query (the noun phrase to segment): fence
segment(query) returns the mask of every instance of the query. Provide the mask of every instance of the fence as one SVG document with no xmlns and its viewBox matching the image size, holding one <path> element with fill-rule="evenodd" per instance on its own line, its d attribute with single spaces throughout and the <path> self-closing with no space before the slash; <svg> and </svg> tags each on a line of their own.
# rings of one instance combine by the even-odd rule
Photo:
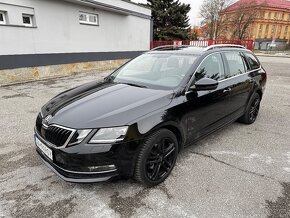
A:
<svg viewBox="0 0 290 218">
<path fill-rule="evenodd" d="M 220 44 L 236 44 L 241 45 L 245 47 L 250 50 L 253 50 L 254 40 L 194 40 L 174 40 L 172 41 L 152 41 L 150 45 L 150 47 L 151 49 L 159 46 L 170 45 L 189 45 L 199 47 L 206 47 L 211 45 Z"/>
</svg>

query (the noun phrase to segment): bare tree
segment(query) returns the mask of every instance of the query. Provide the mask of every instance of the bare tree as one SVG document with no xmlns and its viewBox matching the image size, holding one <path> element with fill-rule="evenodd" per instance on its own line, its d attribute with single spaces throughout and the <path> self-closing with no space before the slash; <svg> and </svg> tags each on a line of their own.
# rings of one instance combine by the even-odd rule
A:
<svg viewBox="0 0 290 218">
<path fill-rule="evenodd" d="M 259 6 L 255 0 L 253 1 L 247 1 L 248 3 L 246 4 L 242 1 L 238 1 L 233 5 L 227 8 L 220 13 L 221 15 L 220 24 L 223 35 L 227 35 L 231 37 L 233 39 L 243 39 L 250 38 L 251 30 L 251 28 L 255 21 L 263 16 L 264 12 L 261 8 L 263 8 L 263 5 L 259 4 Z"/>
<path fill-rule="evenodd" d="M 200 15 L 203 19 L 202 24 L 208 25 L 207 30 L 207 34 L 209 38 L 210 39 L 214 39 L 218 38 L 219 34 L 220 26 L 220 12 L 223 10 L 230 4 L 231 0 L 204 0 L 203 3 L 200 8 Z"/>
</svg>

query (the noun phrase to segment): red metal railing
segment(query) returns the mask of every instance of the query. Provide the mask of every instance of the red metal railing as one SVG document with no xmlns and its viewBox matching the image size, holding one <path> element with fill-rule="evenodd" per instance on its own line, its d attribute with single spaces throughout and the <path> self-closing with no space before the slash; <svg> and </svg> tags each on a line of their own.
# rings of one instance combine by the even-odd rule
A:
<svg viewBox="0 0 290 218">
<path fill-rule="evenodd" d="M 254 40 L 174 40 L 170 41 L 151 41 L 150 45 L 150 49 L 152 49 L 159 46 L 170 45 L 190 45 L 200 47 L 206 47 L 211 45 L 220 44 L 234 44 L 241 45 L 245 47 L 250 50 L 253 50 Z"/>
</svg>

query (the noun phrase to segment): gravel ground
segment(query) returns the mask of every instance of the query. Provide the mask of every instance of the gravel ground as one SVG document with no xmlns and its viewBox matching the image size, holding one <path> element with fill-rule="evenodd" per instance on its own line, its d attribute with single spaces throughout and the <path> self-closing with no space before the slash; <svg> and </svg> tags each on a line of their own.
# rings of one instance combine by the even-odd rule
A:
<svg viewBox="0 0 290 218">
<path fill-rule="evenodd" d="M 259 57 L 268 73 L 268 82 L 259 117 L 254 125 L 248 126 L 235 123 L 186 149 L 180 154 L 176 166 L 171 175 L 162 185 L 149 189 L 130 180 L 95 184 L 73 184 L 62 181 L 43 164 L 36 153 L 33 141 L 33 130 L 35 119 L 40 108 L 45 102 L 58 93 L 69 88 L 97 79 L 104 77 L 108 72 L 88 74 L 54 80 L 43 81 L 4 87 L 0 87 L 0 123 L 2 134 L 0 141 L 0 217 L 132 217 L 290 217 L 290 58 Z"/>
</svg>

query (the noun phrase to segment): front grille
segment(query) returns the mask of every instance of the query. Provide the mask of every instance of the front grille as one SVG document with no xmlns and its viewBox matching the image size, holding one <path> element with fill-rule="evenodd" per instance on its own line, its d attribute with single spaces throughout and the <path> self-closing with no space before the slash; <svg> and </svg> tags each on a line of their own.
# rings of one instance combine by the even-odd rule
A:
<svg viewBox="0 0 290 218">
<path fill-rule="evenodd" d="M 41 132 L 45 133 L 43 135 L 41 134 L 44 138 L 46 140 L 56 146 L 59 147 L 63 146 L 68 139 L 72 133 L 72 131 L 65 129 L 62 128 L 57 126 L 50 126 L 46 129 L 43 128 L 44 131 Z"/>
<path fill-rule="evenodd" d="M 39 114 L 36 120 L 36 129 L 39 135 L 44 139 L 57 147 L 61 147 L 65 145 L 66 142 L 73 133 L 73 131 L 59 126 L 53 125 L 47 126 L 49 127 L 44 127 L 42 124 L 42 118 L 40 114 Z"/>
</svg>

